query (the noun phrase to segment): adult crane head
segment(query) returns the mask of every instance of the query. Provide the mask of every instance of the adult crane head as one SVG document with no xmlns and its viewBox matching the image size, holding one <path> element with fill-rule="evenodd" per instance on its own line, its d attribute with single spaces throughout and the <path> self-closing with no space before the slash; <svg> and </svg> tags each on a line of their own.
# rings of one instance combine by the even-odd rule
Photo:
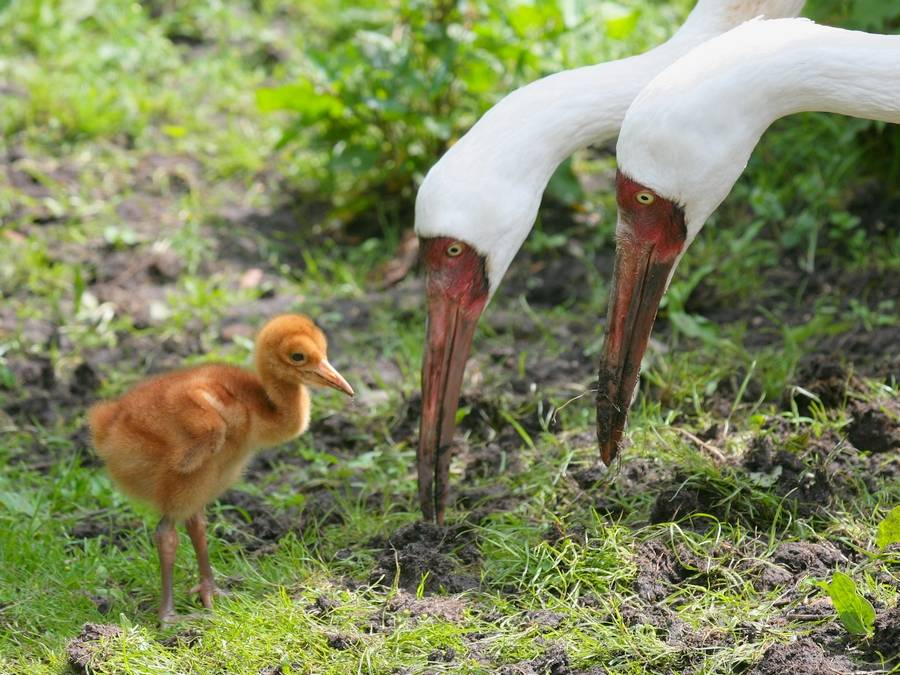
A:
<svg viewBox="0 0 900 675">
<path fill-rule="evenodd" d="M 597 404 L 598 436 L 602 457 L 608 464 L 616 455 L 659 302 L 682 255 L 743 172 L 763 132 L 778 118 L 801 111 L 827 111 L 893 122 L 900 121 L 900 72 L 897 67 L 900 50 L 900 36 L 881 36 L 820 26 L 806 19 L 752 20 L 695 48 L 656 77 L 634 100 L 623 122 L 617 146 L 617 253 L 608 311 L 607 333 L 601 361 Z"/>
</svg>

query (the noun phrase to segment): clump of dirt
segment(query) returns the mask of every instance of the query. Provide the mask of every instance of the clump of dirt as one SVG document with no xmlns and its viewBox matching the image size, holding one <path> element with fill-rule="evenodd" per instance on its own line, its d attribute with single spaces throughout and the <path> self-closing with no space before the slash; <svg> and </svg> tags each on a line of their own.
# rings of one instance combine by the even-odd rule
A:
<svg viewBox="0 0 900 675">
<path fill-rule="evenodd" d="M 700 631 L 695 630 L 686 622 L 681 619 L 676 612 L 661 604 L 646 604 L 637 602 L 633 604 L 624 604 L 618 608 L 624 624 L 629 627 L 644 625 L 654 628 L 659 637 L 664 637 L 667 644 L 671 646 L 688 648 L 687 656 L 696 656 L 696 649 L 722 643 L 722 636 L 711 629 Z"/>
<path fill-rule="evenodd" d="M 427 660 L 432 663 L 452 663 L 456 657 L 456 650 L 450 647 L 444 648 L 436 649 L 429 653 Z"/>
<path fill-rule="evenodd" d="M 529 623 L 547 629 L 554 630 L 559 628 L 564 622 L 566 618 L 564 614 L 545 609 L 526 611 L 525 620 Z"/>
<path fill-rule="evenodd" d="M 680 544 L 674 552 L 661 539 L 651 539 L 640 544 L 635 553 L 635 560 L 638 570 L 634 585 L 639 598 L 649 602 L 657 602 L 668 596 L 672 591 L 672 587 L 688 579 L 698 582 L 709 575 L 712 568 L 709 560 L 702 559 Z"/>
<path fill-rule="evenodd" d="M 330 648 L 337 650 L 345 650 L 349 649 L 358 643 L 358 639 L 351 635 L 340 633 L 332 633 L 327 636 L 327 643 Z"/>
<path fill-rule="evenodd" d="M 403 527 L 390 537 L 384 545 L 370 578 L 370 582 L 390 586 L 396 579 L 399 587 L 414 594 L 425 577 L 424 589 L 427 594 L 440 592 L 455 593 L 479 587 L 479 578 L 461 568 L 477 563 L 480 559 L 480 553 L 473 533 L 464 525 L 447 528 L 442 528 L 430 523 L 419 521 Z M 377 540 L 372 544 L 379 545 Z"/>
<path fill-rule="evenodd" d="M 456 595 L 448 596 L 428 596 L 420 598 L 413 593 L 400 589 L 397 593 L 390 597 L 383 607 L 374 614 L 369 624 L 369 629 L 378 632 L 390 632 L 396 624 L 399 616 L 410 617 L 415 624 L 420 618 L 430 617 L 457 624 L 462 622 L 467 605 L 464 597 Z"/>
<path fill-rule="evenodd" d="M 105 643 L 122 635 L 122 629 L 116 625 L 85 623 L 78 637 L 70 640 L 66 647 L 66 651 L 69 665 L 78 673 L 91 673 L 92 666 L 103 659 L 105 647 Z"/>
<path fill-rule="evenodd" d="M 884 404 L 884 409 L 870 405 L 859 403 L 852 408 L 853 418 L 847 428 L 848 437 L 853 446 L 861 450 L 872 453 L 886 453 L 900 448 L 900 403 L 893 401 L 889 401 Z"/>
<path fill-rule="evenodd" d="M 658 523 L 674 521 L 694 513 L 707 513 L 726 520 L 726 515 L 718 504 L 721 499 L 721 494 L 711 485 L 701 480 L 694 480 L 688 475 L 678 472 L 673 478 L 670 483 L 658 493 L 652 508 L 650 518 L 650 523 Z"/>
<path fill-rule="evenodd" d="M 847 332 L 822 338 L 813 348 L 813 353 L 820 354 L 825 361 L 853 363 L 854 372 L 868 377 L 881 378 L 886 382 L 893 378 L 900 378 L 900 352 L 896 349 L 900 341 L 900 325 L 874 327 L 871 331 L 862 326 Z M 893 288 L 896 295 L 897 284 L 888 282 Z M 884 280 L 890 279 L 891 274 L 883 274 Z M 806 383 L 806 379 L 797 379 L 802 384 Z"/>
<path fill-rule="evenodd" d="M 813 542 L 786 542 L 779 545 L 771 557 L 772 562 L 783 566 L 796 575 L 823 577 L 827 575 L 837 566 L 848 562 L 845 556 L 830 542 L 824 541 L 819 543 Z"/>
<path fill-rule="evenodd" d="M 880 654 L 888 661 L 887 666 L 895 666 L 900 664 L 900 605 L 879 614 L 876 619 L 875 626 L 875 633 L 870 643 L 870 651 Z"/>
<path fill-rule="evenodd" d="M 289 665 L 287 672 L 285 668 L 285 665 L 277 665 L 264 667 L 259 671 L 259 675 L 284 675 L 286 672 L 293 673 L 303 671 L 303 664 L 294 662 Z"/>
<path fill-rule="evenodd" d="M 813 353 L 799 362 L 794 379 L 808 392 L 818 397 L 822 404 L 827 408 L 837 408 L 844 404 L 851 389 L 860 389 L 862 385 L 860 381 L 832 355 L 827 355 L 820 353 Z M 801 392 L 794 390 L 790 394 L 802 415 L 809 414 L 813 399 Z"/>
<path fill-rule="evenodd" d="M 823 675 L 829 673 L 835 674 L 848 672 L 855 669 L 848 658 L 841 656 L 829 656 L 820 645 L 809 638 L 803 638 L 790 643 L 774 645 L 768 648 L 761 660 L 748 671 L 748 675 L 782 675 L 789 672 L 795 675 Z"/>
<path fill-rule="evenodd" d="M 469 450 L 463 482 L 471 482 L 479 479 L 492 478 L 507 472 L 513 473 L 520 467 L 521 463 L 518 453 L 508 451 L 499 443 L 493 442 Z"/>
<path fill-rule="evenodd" d="M 322 526 L 343 522 L 343 517 L 334 495 L 325 489 L 309 493 L 302 509 L 290 507 L 277 509 L 267 504 L 263 498 L 237 490 L 229 490 L 218 499 L 219 505 L 233 507 L 223 511 L 225 526 L 221 536 L 226 541 L 239 544 L 249 552 L 257 552 L 268 548 L 292 531 L 299 536 L 309 527 L 315 524 Z"/>
<path fill-rule="evenodd" d="M 847 564 L 848 560 L 840 550 L 829 542 L 783 542 L 775 550 L 769 559 L 756 561 L 747 565 L 746 569 L 752 575 L 754 586 L 763 593 L 779 588 L 793 590 L 807 577 L 826 578 L 838 566 Z"/>
<path fill-rule="evenodd" d="M 611 472 L 602 462 L 574 471 L 571 475 L 581 490 L 596 493 L 595 507 L 599 512 L 615 517 L 626 514 L 629 508 L 628 502 L 639 496 L 651 492 L 662 483 L 671 478 L 671 473 L 657 462 L 642 457 L 620 465 L 619 471 Z"/>
<path fill-rule="evenodd" d="M 186 647 L 192 648 L 200 644 L 203 634 L 199 629 L 190 627 L 179 630 L 170 636 L 160 640 L 160 644 L 170 649 L 176 650 Z"/>
<path fill-rule="evenodd" d="M 575 672 L 571 667 L 568 653 L 562 645 L 554 643 L 550 645 L 546 652 L 532 659 L 513 664 L 502 666 L 497 672 L 501 675 L 571 675 Z"/>
</svg>

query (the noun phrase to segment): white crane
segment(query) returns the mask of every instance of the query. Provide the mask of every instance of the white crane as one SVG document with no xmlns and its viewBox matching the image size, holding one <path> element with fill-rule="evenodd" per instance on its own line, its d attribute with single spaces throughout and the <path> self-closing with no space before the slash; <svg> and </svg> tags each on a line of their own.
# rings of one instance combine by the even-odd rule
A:
<svg viewBox="0 0 900 675">
<path fill-rule="evenodd" d="M 417 462 L 420 502 L 425 518 L 442 523 L 447 495 L 450 454 L 461 383 L 477 321 L 535 221 L 543 191 L 557 166 L 577 149 L 614 137 L 633 98 L 658 72 L 697 45 L 751 18 L 797 16 L 805 0 L 699 0 L 686 22 L 668 42 L 640 56 L 564 72 L 538 80 L 510 94 L 491 109 L 428 173 L 417 195 L 415 224 L 427 277 L 428 321 L 423 369 L 422 412 Z"/>
<path fill-rule="evenodd" d="M 900 124 L 900 36 L 877 35 L 822 26 L 803 18 L 765 21 L 751 21 L 701 45 L 663 71 L 638 96 L 625 116 L 617 146 L 617 251 L 598 392 L 598 437 L 604 459 L 608 462 L 616 455 L 656 311 L 679 260 L 709 217 L 730 192 L 764 131 L 777 119 L 801 111 L 823 111 Z"/>
</svg>

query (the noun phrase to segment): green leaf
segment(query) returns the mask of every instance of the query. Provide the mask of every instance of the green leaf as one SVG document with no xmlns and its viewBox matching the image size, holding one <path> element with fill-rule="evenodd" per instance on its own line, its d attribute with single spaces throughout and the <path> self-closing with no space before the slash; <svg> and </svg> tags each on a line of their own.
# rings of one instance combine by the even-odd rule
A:
<svg viewBox="0 0 900 675">
<path fill-rule="evenodd" d="M 831 598 L 840 619 L 846 629 L 851 633 L 857 635 L 869 635 L 873 631 L 876 614 L 874 609 L 870 602 L 857 591 L 856 585 L 852 578 L 841 572 L 835 572 L 830 583 L 820 582 L 820 586 L 826 590 Z"/>
<path fill-rule="evenodd" d="M 37 504 L 29 499 L 26 495 L 18 492 L 6 491 L 0 491 L 0 504 L 12 513 L 33 517 L 35 515 Z"/>
<path fill-rule="evenodd" d="M 297 83 L 269 88 L 261 88 L 256 91 L 256 100 L 258 108 L 263 112 L 270 112 L 282 110 L 292 111 L 300 114 L 305 122 L 310 123 L 323 119 L 338 117 L 344 110 L 344 103 L 338 98 L 330 94 L 317 92 L 311 81 L 302 80 Z"/>
<path fill-rule="evenodd" d="M 625 40 L 633 33 L 636 28 L 639 17 L 639 10 L 631 9 L 617 3 L 604 3 L 603 7 L 607 16 L 604 19 L 604 28 L 607 35 L 612 38 L 618 40 Z"/>
<path fill-rule="evenodd" d="M 877 529 L 876 544 L 881 548 L 885 548 L 891 544 L 900 543 L 900 504 L 890 511 L 885 519 L 880 522 Z"/>
</svg>

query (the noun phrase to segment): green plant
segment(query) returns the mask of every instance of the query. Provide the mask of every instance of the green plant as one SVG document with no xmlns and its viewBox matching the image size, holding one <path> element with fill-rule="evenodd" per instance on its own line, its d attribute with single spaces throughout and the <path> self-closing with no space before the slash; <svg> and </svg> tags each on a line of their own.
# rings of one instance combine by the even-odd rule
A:
<svg viewBox="0 0 900 675">
<path fill-rule="evenodd" d="M 871 603 L 859 593 L 855 583 L 851 577 L 841 572 L 835 572 L 830 582 L 820 582 L 820 586 L 827 592 L 831 599 L 842 623 L 849 632 L 855 635 L 868 635 L 872 633 L 876 616 L 875 611 Z"/>
<path fill-rule="evenodd" d="M 876 541 L 877 545 L 881 548 L 885 548 L 893 544 L 900 543 L 900 506 L 895 506 L 888 514 L 878 525 Z"/>
</svg>

